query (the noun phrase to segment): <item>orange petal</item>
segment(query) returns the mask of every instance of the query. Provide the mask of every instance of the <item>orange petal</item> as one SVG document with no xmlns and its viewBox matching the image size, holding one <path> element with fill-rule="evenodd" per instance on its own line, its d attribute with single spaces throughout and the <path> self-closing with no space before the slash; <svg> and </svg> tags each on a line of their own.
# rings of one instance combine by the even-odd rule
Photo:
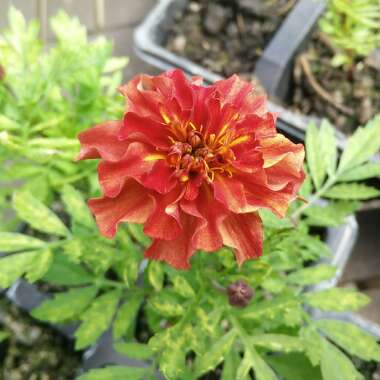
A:
<svg viewBox="0 0 380 380">
<path fill-rule="evenodd" d="M 262 255 L 263 241 L 263 233 L 261 220 L 257 213 L 250 213 L 248 214 L 231 214 L 225 218 L 219 226 L 219 230 L 222 236 L 224 244 L 235 249 L 236 250 L 235 255 L 239 265 L 242 265 L 246 260 L 259 257 Z"/>
<path fill-rule="evenodd" d="M 122 158 L 128 147 L 128 143 L 124 141 L 119 141 L 118 135 L 123 124 L 123 121 L 110 121 L 105 123 L 95 126 L 85 131 L 81 132 L 78 136 L 81 146 L 81 150 L 77 158 L 78 160 L 98 158 L 102 158 L 111 161 L 116 161 Z"/>
<path fill-rule="evenodd" d="M 94 215 L 95 215 L 96 221 L 101 232 L 105 237 L 112 238 L 116 233 L 117 228 L 120 223 L 124 221 L 134 223 L 144 223 L 147 219 L 152 210 L 152 202 L 146 190 L 142 186 L 132 179 L 128 179 L 118 197 L 111 198 L 104 196 L 105 197 L 90 199 L 88 202 L 89 207 Z"/>
</svg>

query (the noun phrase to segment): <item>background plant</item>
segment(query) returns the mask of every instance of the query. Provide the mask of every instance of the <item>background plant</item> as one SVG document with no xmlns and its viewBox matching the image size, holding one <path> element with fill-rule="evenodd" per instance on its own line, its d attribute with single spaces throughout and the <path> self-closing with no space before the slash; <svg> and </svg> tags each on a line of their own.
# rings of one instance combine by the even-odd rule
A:
<svg viewBox="0 0 380 380">
<path fill-rule="evenodd" d="M 377 0 L 329 0 L 326 13 L 319 23 L 321 30 L 328 36 L 335 48 L 339 51 L 333 58 L 332 63 L 335 67 L 343 65 L 347 68 L 350 69 L 357 59 L 368 56 L 374 50 L 380 46 L 380 2 Z"/>
<path fill-rule="evenodd" d="M 336 288 L 317 291 L 310 287 L 334 276 L 335 268 L 323 262 L 331 252 L 312 228 L 338 225 L 359 206 L 358 201 L 380 195 L 379 190 L 357 182 L 380 174 L 380 163 L 371 161 L 371 157 L 380 147 L 380 115 L 366 126 L 357 130 L 340 155 L 332 128 L 326 120 L 320 128 L 310 124 L 306 138 L 308 177 L 301 192 L 310 202 L 295 202 L 287 218 L 280 220 L 269 212 L 262 212 L 265 233 L 264 254 L 260 260 L 248 261 L 241 268 L 237 268 L 232 251 L 224 248 L 214 254 L 200 253 L 192 257 L 192 270 L 178 271 L 159 262 L 143 260 L 142 253 L 150 242 L 137 225 L 126 225 L 112 241 L 100 236 L 85 204 L 85 196 L 68 183 L 63 187 L 58 215 L 24 189 L 14 192 L 13 206 L 18 216 L 29 226 L 24 234 L 4 232 L 0 234 L 0 250 L 8 254 L 0 260 L 0 286 L 6 288 L 23 275 L 29 282 L 46 283 L 59 287 L 52 297 L 32 312 L 34 317 L 50 323 L 80 322 L 75 334 L 77 349 L 83 349 L 95 343 L 102 333 L 111 327 L 116 350 L 132 358 L 147 361 L 147 368 L 111 366 L 81 375 L 80 380 L 125 378 L 132 379 L 154 379 L 157 367 L 167 379 L 198 379 L 212 369 L 220 369 L 222 380 L 241 379 L 275 380 L 280 377 L 286 380 L 357 380 L 363 378 L 351 362 L 350 356 L 380 361 L 380 348 L 375 338 L 351 324 L 331 319 L 312 320 L 306 310 L 311 307 L 324 311 L 342 312 L 358 310 L 369 302 L 368 297 L 350 288 Z M 254 297 L 246 308 L 238 308 L 230 306 L 225 289 L 237 280 L 246 282 L 254 291 Z M 321 198 L 331 199 L 324 206 L 319 203 Z"/>
<path fill-rule="evenodd" d="M 50 20 L 56 43 L 49 49 L 38 40 L 39 26 L 35 20 L 27 25 L 21 13 L 12 7 L 9 12 L 9 28 L 0 35 L 0 63 L 3 73 L 0 83 L 0 164 L 2 169 L 0 173 L 0 206 L 6 207 L 11 190 L 17 180 L 21 180 L 23 186 L 48 204 L 53 198 L 53 193 L 66 183 L 76 183 L 82 188 L 91 193 L 91 175 L 94 171 L 94 163 L 75 163 L 74 158 L 78 151 L 78 143 L 76 139 L 78 132 L 105 119 L 119 118 L 123 111 L 122 103 L 118 98 L 117 88 L 122 79 L 122 68 L 128 63 L 126 58 L 112 58 L 112 45 L 102 37 L 90 42 L 85 29 L 76 18 L 70 18 L 62 11 Z"/>
</svg>

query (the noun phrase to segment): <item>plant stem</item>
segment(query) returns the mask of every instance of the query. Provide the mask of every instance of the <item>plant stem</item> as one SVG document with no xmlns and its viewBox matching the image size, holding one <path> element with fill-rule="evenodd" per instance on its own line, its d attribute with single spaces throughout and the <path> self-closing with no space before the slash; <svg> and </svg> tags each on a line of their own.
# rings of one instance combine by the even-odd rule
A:
<svg viewBox="0 0 380 380">
<path fill-rule="evenodd" d="M 325 183 L 311 198 L 308 202 L 304 204 L 296 210 L 295 210 L 291 216 L 291 220 L 295 220 L 298 219 L 301 214 L 308 208 L 321 198 L 328 189 L 335 184 L 336 180 L 336 176 L 331 176 Z"/>
</svg>

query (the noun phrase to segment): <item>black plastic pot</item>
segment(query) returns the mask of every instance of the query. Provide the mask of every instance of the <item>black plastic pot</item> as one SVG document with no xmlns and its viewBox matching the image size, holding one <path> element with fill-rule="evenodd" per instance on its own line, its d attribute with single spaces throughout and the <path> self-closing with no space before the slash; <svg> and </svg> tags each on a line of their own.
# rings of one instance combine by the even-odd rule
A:
<svg viewBox="0 0 380 380">
<path fill-rule="evenodd" d="M 325 0 L 314 1 L 306 0 L 299 0 L 278 30 L 256 64 L 255 75 L 266 89 L 269 95 L 281 98 L 287 94 L 290 82 L 294 57 L 304 44 L 311 33 L 319 17 L 324 10 L 326 4 Z M 141 25 L 136 29 L 134 37 L 135 45 L 138 55 L 149 63 L 164 70 L 173 67 L 177 67 L 192 75 L 199 75 L 209 82 L 214 82 L 222 77 L 185 58 L 171 52 L 162 46 L 165 36 L 166 30 L 165 26 L 172 22 L 174 13 L 184 8 L 189 0 L 160 0 Z"/>
</svg>

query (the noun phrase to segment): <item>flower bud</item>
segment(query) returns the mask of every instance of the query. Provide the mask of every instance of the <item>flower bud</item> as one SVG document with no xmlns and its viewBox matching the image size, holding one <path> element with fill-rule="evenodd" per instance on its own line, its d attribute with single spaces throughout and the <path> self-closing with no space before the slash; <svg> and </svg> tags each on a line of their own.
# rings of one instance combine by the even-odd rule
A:
<svg viewBox="0 0 380 380">
<path fill-rule="evenodd" d="M 191 146 L 195 149 L 200 147 L 201 145 L 202 147 L 202 139 L 200 136 L 199 132 L 194 131 L 190 131 L 188 135 L 188 141 Z"/>
<path fill-rule="evenodd" d="M 236 281 L 228 286 L 227 291 L 228 296 L 230 305 L 238 307 L 246 307 L 252 298 L 253 294 L 253 290 L 252 289 L 248 284 L 243 281 Z"/>
</svg>

